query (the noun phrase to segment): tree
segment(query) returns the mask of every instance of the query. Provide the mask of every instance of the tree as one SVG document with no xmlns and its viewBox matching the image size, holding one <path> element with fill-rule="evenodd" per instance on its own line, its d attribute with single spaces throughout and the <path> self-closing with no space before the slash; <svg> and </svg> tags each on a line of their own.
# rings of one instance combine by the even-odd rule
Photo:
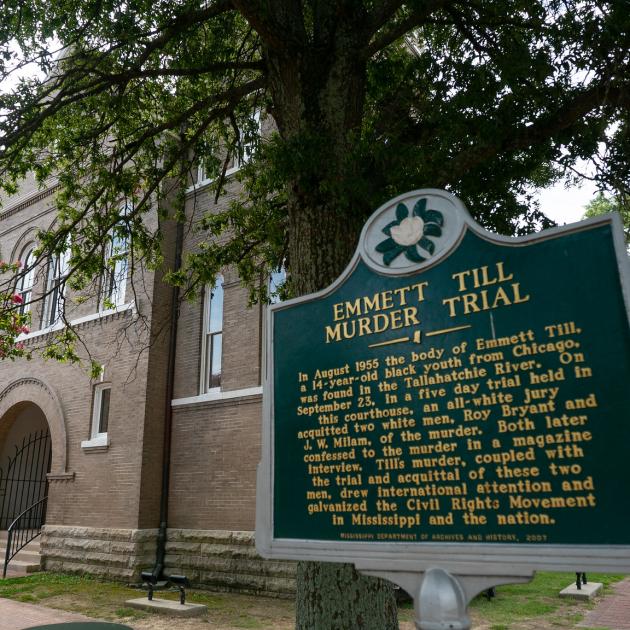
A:
<svg viewBox="0 0 630 630">
<path fill-rule="evenodd" d="M 209 235 L 205 244 L 169 277 L 188 294 L 211 280 L 220 267 L 234 263 L 255 297 L 266 297 L 260 273 L 284 263 L 290 275 L 286 290 L 296 295 L 320 289 L 335 279 L 350 259 L 364 218 L 384 200 L 413 187 L 445 187 L 462 197 L 482 224 L 504 233 L 528 232 L 551 224 L 530 200 L 529 186 L 546 185 L 573 169 L 577 158 L 607 153 L 597 173 L 601 183 L 627 190 L 630 88 L 630 18 L 623 0 L 497 0 L 493 1 L 403 0 L 166 0 L 115 2 L 111 0 L 6 0 L 0 9 L 0 78 L 17 73 L 31 61 L 46 77 L 21 80 L 14 90 L 0 97 L 0 186 L 10 193 L 27 171 L 34 170 L 40 181 L 57 172 L 61 184 L 57 228 L 41 235 L 42 251 L 60 252 L 72 233 L 71 276 L 79 288 L 103 265 L 103 237 L 124 218 L 135 259 L 160 264 L 159 240 L 142 219 L 156 201 L 184 188 L 200 159 L 219 196 L 228 164 L 257 138 L 253 114 L 259 110 L 273 129 L 241 172 L 244 196 L 226 212 L 204 216 L 197 227 Z M 344 568 L 318 566 L 304 569 L 298 604 L 300 628 L 395 627 L 391 596 L 370 584 L 370 595 L 355 588 L 352 606 L 343 595 L 344 584 L 354 584 L 358 576 Z M 131 199 L 133 210 L 120 217 L 120 196 Z M 172 217 L 183 222 L 182 195 L 173 206 Z M 62 55 L 56 61 L 51 51 L 56 46 Z M 330 584 L 342 585 L 333 595 Z"/>
<path fill-rule="evenodd" d="M 626 242 L 630 246 L 630 202 L 627 195 L 607 196 L 601 192 L 585 206 L 584 219 L 591 218 L 611 212 L 619 212 L 623 223 Z"/>
</svg>

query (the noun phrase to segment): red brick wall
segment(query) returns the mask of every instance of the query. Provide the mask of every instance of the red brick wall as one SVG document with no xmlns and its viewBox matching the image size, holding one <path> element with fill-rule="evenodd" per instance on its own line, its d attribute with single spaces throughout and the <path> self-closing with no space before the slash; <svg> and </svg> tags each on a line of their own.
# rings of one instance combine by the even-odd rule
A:
<svg viewBox="0 0 630 630">
<path fill-rule="evenodd" d="M 56 392 L 65 418 L 67 437 L 67 470 L 72 478 L 50 483 L 49 524 L 107 528 L 153 528 L 158 526 L 161 478 L 171 288 L 161 282 L 161 271 L 136 277 L 137 305 L 142 316 L 134 325 L 136 315 L 131 310 L 81 324 L 77 330 L 89 351 L 89 357 L 105 365 L 105 380 L 112 383 L 108 449 L 82 449 L 81 442 L 89 438 L 92 413 L 93 384 L 87 372 L 88 351 L 82 351 L 86 362 L 78 366 L 40 360 L 0 363 L 0 392 L 17 379 L 35 375 Z M 256 469 L 260 456 L 261 396 L 249 395 L 174 407 L 171 463 L 170 526 L 181 528 L 253 530 L 254 526 Z M 248 307 L 248 292 L 239 283 L 234 271 L 226 268 L 223 330 L 222 393 L 228 393 L 260 386 L 261 306 Z M 174 399 L 200 395 L 202 296 L 196 302 L 181 304 L 178 332 Z M 48 227 L 54 219 L 53 197 L 49 195 L 0 215 L 0 255 L 7 258 L 30 240 L 35 229 Z M 189 206 L 190 220 L 223 207 L 214 205 L 212 195 L 201 192 Z M 163 230 L 165 249 L 165 269 L 173 265 L 174 226 L 164 225 Z M 99 309 L 96 296 L 72 307 L 71 318 L 93 314 Z M 194 249 L 201 237 L 192 229 L 186 233 L 185 252 Z M 222 205 L 238 194 L 238 184 L 232 183 Z M 38 337 L 28 342 L 30 348 L 45 343 L 47 337 Z M 38 329 L 40 306 L 34 308 L 34 329 Z M 36 290 L 43 291 L 45 274 L 43 270 Z"/>
<path fill-rule="evenodd" d="M 169 526 L 175 528 L 253 530 L 255 526 L 255 504 L 256 470 L 260 457 L 260 416 L 261 412 L 260 395 L 237 400 L 198 404 L 175 409 L 172 462 L 170 490 Z"/>
<path fill-rule="evenodd" d="M 55 393 L 65 421 L 68 479 L 50 482 L 47 522 L 59 525 L 128 528 L 156 526 L 161 476 L 161 451 L 165 402 L 163 369 L 165 346 L 162 341 L 150 342 L 156 328 L 153 310 L 163 309 L 171 294 L 154 290 L 154 273 L 146 272 L 136 277 L 136 305 L 141 317 L 131 310 L 88 321 L 77 326 L 76 330 L 80 337 L 78 348 L 83 363 L 74 365 L 41 360 L 36 351 L 52 338 L 50 334 L 29 339 L 26 346 L 35 351 L 33 361 L 0 362 L 0 393 L 17 380 L 36 377 Z M 53 195 L 39 195 L 32 202 L 17 205 L 8 200 L 0 217 L 0 255 L 8 259 L 19 255 L 26 243 L 33 241 L 36 230 L 49 228 L 54 219 Z M 90 358 L 105 366 L 104 379 L 112 385 L 108 434 L 110 445 L 105 449 L 84 449 L 80 443 L 90 438 L 94 382 L 89 377 Z M 80 304 L 74 303 L 72 293 L 67 291 L 66 313 L 70 320 L 98 312 L 98 296 L 94 294 Z M 38 274 L 34 292 L 36 297 L 44 291 L 46 271 L 44 264 Z M 41 302 L 33 305 L 33 332 L 40 328 Z M 11 421 L 8 414 L 0 423 Z M 127 298 L 133 299 L 132 292 L 128 289 Z"/>
</svg>

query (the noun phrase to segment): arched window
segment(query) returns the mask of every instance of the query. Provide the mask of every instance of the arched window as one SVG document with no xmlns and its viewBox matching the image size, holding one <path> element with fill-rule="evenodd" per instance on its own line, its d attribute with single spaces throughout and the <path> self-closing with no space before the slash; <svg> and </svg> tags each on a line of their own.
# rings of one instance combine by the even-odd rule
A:
<svg viewBox="0 0 630 630">
<path fill-rule="evenodd" d="M 64 313 L 65 303 L 65 285 L 69 270 L 70 250 L 69 246 L 65 251 L 60 254 L 51 256 L 49 264 L 44 313 L 43 326 L 46 327 L 54 325 L 60 320 Z"/>
<path fill-rule="evenodd" d="M 223 312 L 224 293 L 222 276 L 218 276 L 214 288 L 206 287 L 204 299 L 204 310 L 202 348 L 202 369 L 201 388 L 203 393 L 220 388 L 221 382 L 222 346 Z"/>
<path fill-rule="evenodd" d="M 125 299 L 129 262 L 129 241 L 124 224 L 119 225 L 114 228 L 109 236 L 108 242 L 106 246 L 105 261 L 105 271 L 103 279 L 102 294 L 101 304 L 103 309 L 114 308 L 125 303 Z"/>
<path fill-rule="evenodd" d="M 31 311 L 32 296 L 35 274 L 35 256 L 32 246 L 28 246 L 24 251 L 20 259 L 23 264 L 22 271 L 16 287 L 16 292 L 22 299 L 19 309 L 21 315 Z"/>
</svg>

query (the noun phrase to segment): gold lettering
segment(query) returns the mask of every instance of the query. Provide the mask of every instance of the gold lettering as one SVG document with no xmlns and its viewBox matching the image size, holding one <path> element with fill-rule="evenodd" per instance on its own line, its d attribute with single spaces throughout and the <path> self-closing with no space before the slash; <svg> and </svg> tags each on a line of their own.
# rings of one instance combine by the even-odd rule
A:
<svg viewBox="0 0 630 630">
<path fill-rule="evenodd" d="M 408 307 L 403 309 L 404 321 L 404 326 L 407 327 L 413 325 L 418 325 L 420 324 L 419 320 L 416 315 L 417 315 L 417 307 Z"/>
<path fill-rule="evenodd" d="M 470 271 L 465 271 L 463 272 L 459 272 L 452 275 L 452 278 L 458 280 L 459 286 L 458 290 L 461 292 L 466 290 L 466 284 L 465 280 L 466 276 L 470 275 Z"/>
<path fill-rule="evenodd" d="M 403 326 L 402 319 L 402 310 L 395 310 L 390 313 L 391 326 L 392 330 L 401 328 Z"/>
<path fill-rule="evenodd" d="M 424 291 L 424 289 L 430 284 L 426 281 L 422 282 L 411 285 L 410 289 L 417 289 L 418 293 L 418 301 L 420 302 L 425 300 Z"/>
<path fill-rule="evenodd" d="M 373 319 L 374 321 L 374 333 L 379 333 L 385 331 L 389 326 L 389 319 L 387 315 L 383 314 L 376 314 Z M 379 318 L 382 323 L 379 326 Z"/>
<path fill-rule="evenodd" d="M 325 330 L 326 334 L 326 343 L 330 343 L 332 341 L 341 341 L 341 324 L 337 323 L 334 328 L 330 326 L 326 326 Z"/>
<path fill-rule="evenodd" d="M 529 301 L 530 297 L 529 294 L 521 298 L 520 291 L 520 283 L 514 283 L 512 285 L 514 297 L 514 304 L 522 303 Z"/>
<path fill-rule="evenodd" d="M 501 282 L 507 281 L 513 279 L 513 273 L 512 273 L 508 276 L 505 275 L 504 270 L 504 263 L 502 262 L 498 262 L 497 265 L 497 269 L 499 274 L 499 278 L 498 281 Z"/>
<path fill-rule="evenodd" d="M 363 297 L 364 309 L 364 313 L 370 310 L 374 310 L 378 311 L 381 310 L 380 303 L 380 298 L 381 294 L 378 293 L 373 296 L 371 300 L 368 296 Z"/>
<path fill-rule="evenodd" d="M 368 335 L 366 334 L 371 334 L 370 325 L 370 318 L 366 317 L 358 319 L 359 325 L 359 336 Z"/>
<path fill-rule="evenodd" d="M 449 316 L 452 317 L 456 317 L 455 303 L 460 301 L 461 298 L 458 296 L 455 297 L 443 299 L 442 303 L 444 304 L 448 304 L 449 308 Z"/>
<path fill-rule="evenodd" d="M 406 305 L 406 294 L 413 286 L 411 287 L 403 287 L 395 289 L 394 290 L 393 292 L 398 296 L 400 303 L 401 307 Z"/>
<path fill-rule="evenodd" d="M 382 309 L 388 309 L 393 307 L 393 302 L 392 295 L 393 291 L 389 290 L 381 292 L 382 300 Z"/>
<path fill-rule="evenodd" d="M 464 305 L 464 313 L 467 314 L 472 311 L 473 312 L 479 312 L 481 309 L 477 305 L 477 295 L 473 293 L 465 294 L 462 297 Z"/>
<path fill-rule="evenodd" d="M 506 306 L 509 306 L 511 303 L 505 291 L 502 287 L 497 288 L 497 292 L 491 308 L 496 308 L 501 303 Z"/>
<path fill-rule="evenodd" d="M 348 318 L 352 316 L 357 316 L 361 314 L 361 299 L 357 298 L 353 303 L 349 301 L 345 303 L 345 308 L 346 310 L 345 317 Z"/>
</svg>

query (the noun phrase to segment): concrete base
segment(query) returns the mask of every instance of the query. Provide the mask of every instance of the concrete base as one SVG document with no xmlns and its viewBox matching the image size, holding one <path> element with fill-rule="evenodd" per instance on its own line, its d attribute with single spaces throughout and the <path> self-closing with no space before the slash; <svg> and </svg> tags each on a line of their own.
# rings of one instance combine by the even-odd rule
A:
<svg viewBox="0 0 630 630">
<path fill-rule="evenodd" d="M 195 604 L 187 603 L 183 605 L 177 601 L 154 598 L 150 601 L 145 597 L 125 601 L 127 606 L 133 608 L 172 616 L 183 617 L 189 617 L 200 616 L 207 612 L 207 606 L 200 604 Z"/>
<path fill-rule="evenodd" d="M 560 592 L 560 597 L 568 597 L 581 600 L 590 600 L 602 590 L 603 583 L 591 582 L 582 585 L 580 590 L 577 589 L 575 582 L 574 582 Z"/>
</svg>

